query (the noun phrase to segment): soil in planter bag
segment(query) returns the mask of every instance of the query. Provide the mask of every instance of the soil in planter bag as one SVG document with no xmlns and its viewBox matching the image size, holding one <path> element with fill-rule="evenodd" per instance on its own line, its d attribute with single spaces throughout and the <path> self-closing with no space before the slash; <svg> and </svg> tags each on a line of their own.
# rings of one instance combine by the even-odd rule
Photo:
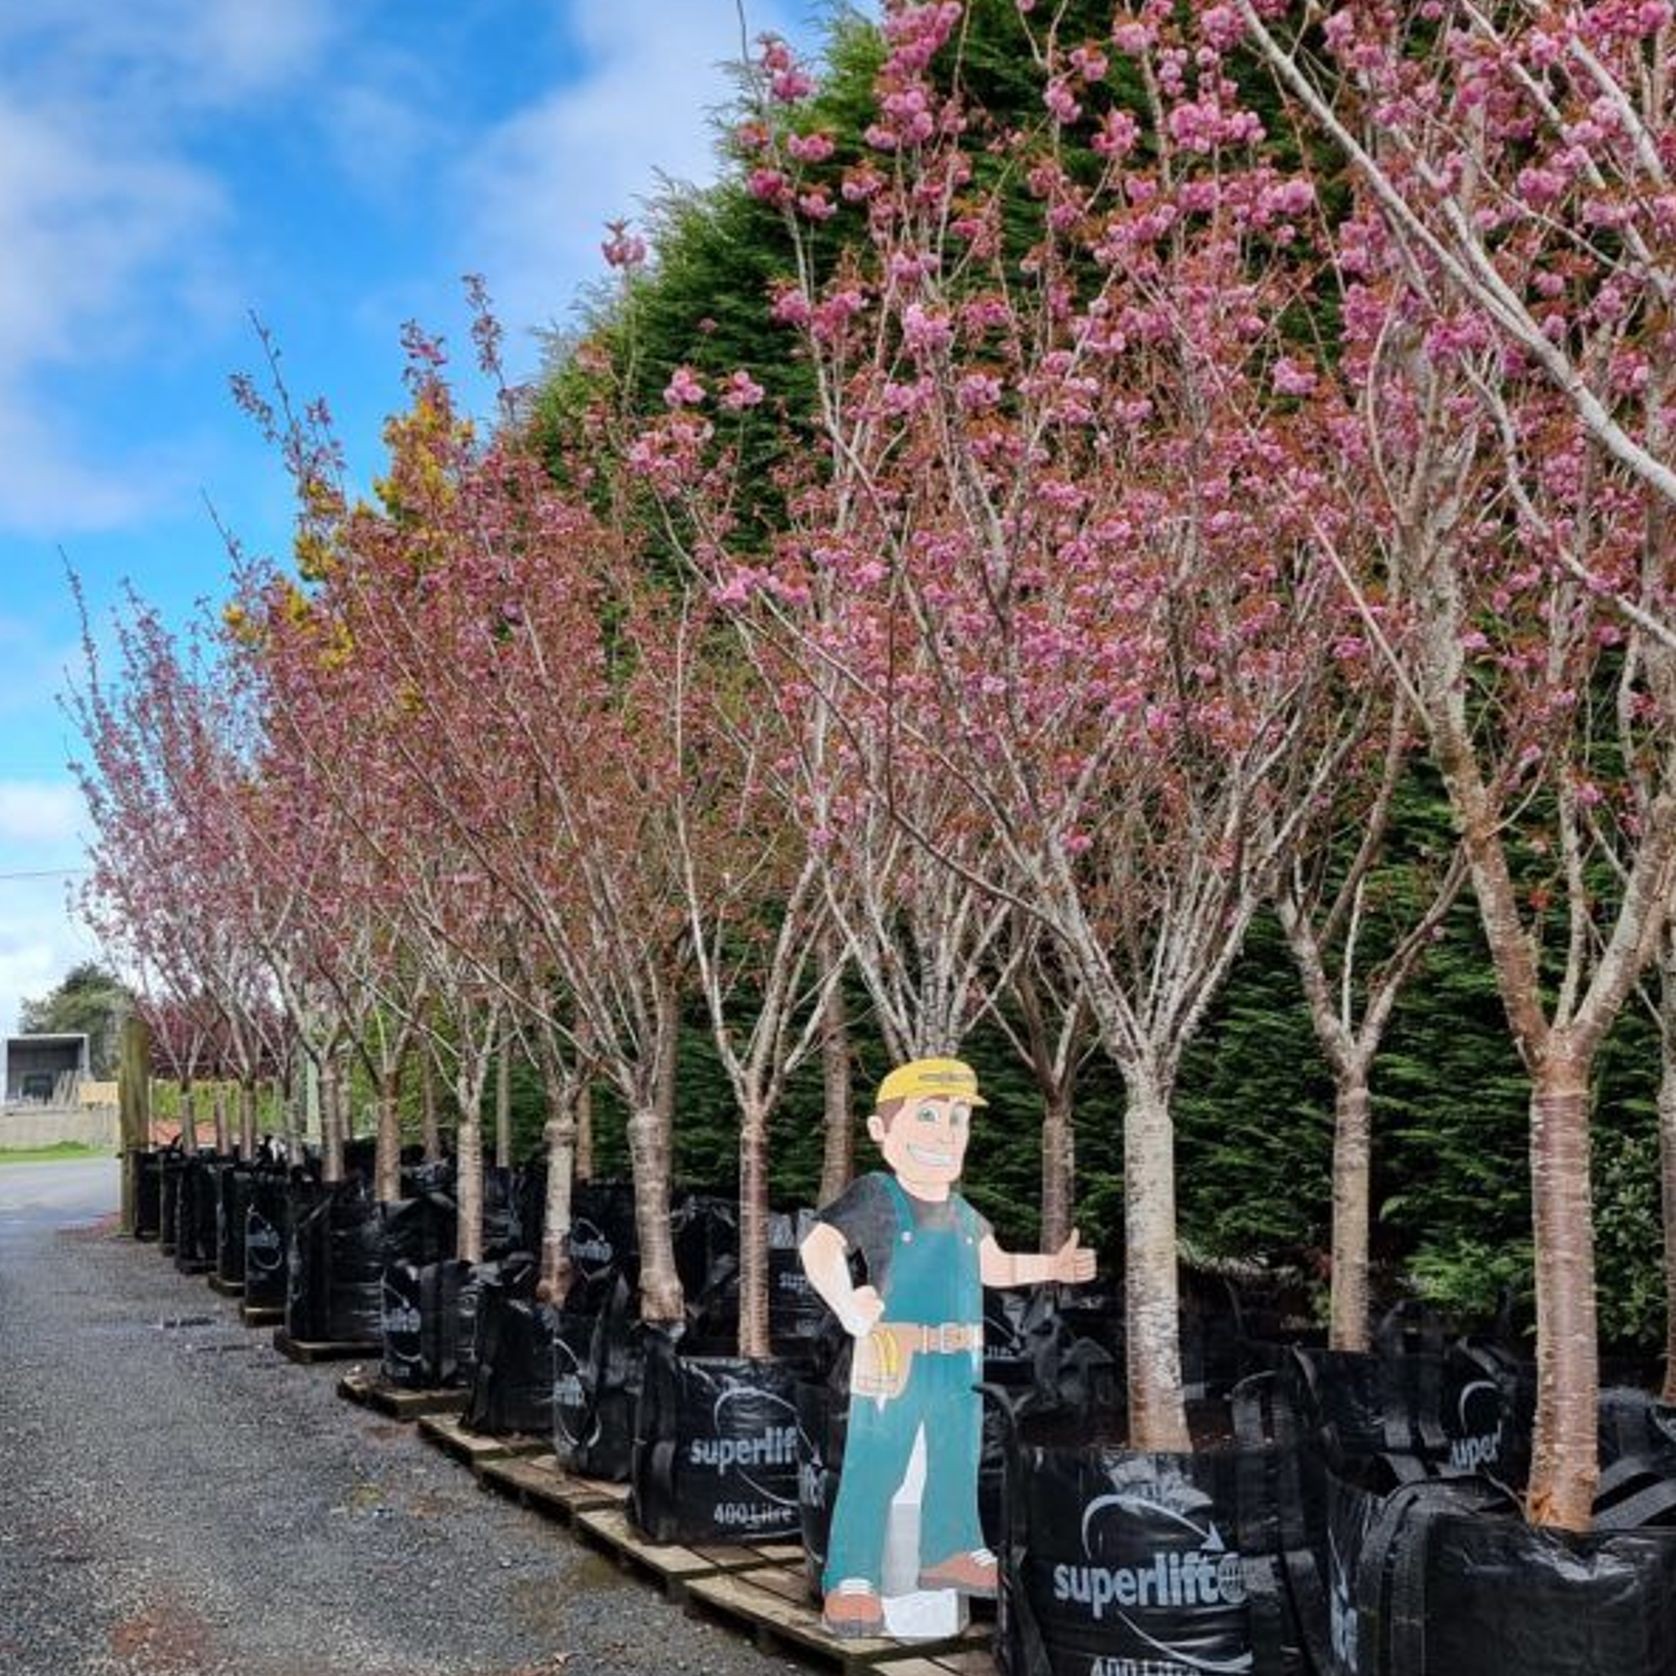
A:
<svg viewBox="0 0 1676 1676">
<path fill-rule="evenodd" d="M 378 1343 L 382 1324 L 382 1259 L 378 1208 L 364 1181 L 353 1180 L 335 1184 L 296 1183 L 292 1187 L 285 1329 L 296 1342 Z"/>
<path fill-rule="evenodd" d="M 451 1259 L 422 1266 L 407 1262 L 384 1263 L 382 1278 L 382 1373 L 387 1383 L 406 1389 L 432 1390 L 457 1386 L 467 1381 L 471 1373 L 476 1293 L 471 1264 Z"/>
<path fill-rule="evenodd" d="M 1322 1571 L 1327 1589 L 1324 1647 L 1315 1648 L 1325 1676 L 1640 1676 L 1676 1676 L 1676 1529 L 1641 1528 L 1642 1519 L 1676 1517 L 1676 1482 L 1635 1463 L 1603 1475 L 1596 1530 L 1580 1535 L 1530 1527 L 1506 1487 L 1475 1477 L 1424 1478 L 1378 1494 L 1329 1469 L 1325 1485 L 1326 1529 Z"/>
<path fill-rule="evenodd" d="M 528 1258 L 485 1267 L 479 1277 L 474 1365 L 465 1423 L 471 1430 L 494 1436 L 517 1434 L 546 1436 L 553 1427 L 553 1335 L 558 1313 L 533 1298 L 537 1266 Z"/>
<path fill-rule="evenodd" d="M 795 1363 L 775 1359 L 684 1358 L 669 1335 L 648 1331 L 644 1380 L 637 1414 L 629 1506 L 630 1521 L 652 1541 L 693 1543 L 758 1541 L 795 1538 L 799 1531 L 796 1387 L 800 1371 Z"/>
<path fill-rule="evenodd" d="M 1266 1439 L 1235 1411 L 1240 1445 L 1185 1454 L 1157 1454 L 1096 1445 L 1078 1447 L 1030 1443 L 1027 1426 L 1009 1440 L 998 1647 L 1008 1676 L 1191 1676 L 1208 1671 L 1253 1676 L 1303 1676 L 1309 1665 L 1283 1580 L 1287 1542 L 1303 1543 L 1302 1521 L 1282 1514 L 1282 1497 L 1297 1465 L 1291 1442 Z"/>
<path fill-rule="evenodd" d="M 138 1239 L 157 1239 L 162 1227 L 162 1173 L 161 1154 L 153 1149 L 139 1148 L 132 1150 L 135 1190 L 134 1215 L 134 1236 Z"/>
<path fill-rule="evenodd" d="M 286 1300 L 290 1185 L 283 1172 L 263 1170 L 253 1176 L 245 1217 L 244 1252 L 244 1302 L 248 1307 L 283 1308 Z"/>
</svg>

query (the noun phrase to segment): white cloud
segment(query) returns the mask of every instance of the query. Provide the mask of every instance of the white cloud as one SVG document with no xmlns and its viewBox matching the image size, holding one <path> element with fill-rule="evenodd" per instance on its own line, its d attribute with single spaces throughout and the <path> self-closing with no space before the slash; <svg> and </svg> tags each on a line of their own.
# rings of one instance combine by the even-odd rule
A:
<svg viewBox="0 0 1676 1676">
<path fill-rule="evenodd" d="M 660 177 L 703 182 L 716 174 L 712 112 L 729 104 L 732 88 L 725 65 L 737 60 L 742 46 L 734 0 L 611 0 L 567 0 L 566 13 L 574 46 L 582 60 L 579 72 L 490 131 L 459 170 L 455 182 L 462 218 L 460 245 L 468 261 L 486 274 L 501 318 L 513 330 L 562 321 L 579 283 L 604 273 L 599 248 L 606 221 L 639 215 L 642 202 L 656 193 Z M 753 36 L 785 21 L 766 8 L 752 5 L 748 15 Z"/>
<path fill-rule="evenodd" d="M 0 1031 L 15 1031 L 20 1000 L 40 998 L 56 986 L 76 963 L 98 956 L 98 947 L 91 934 L 72 919 L 67 903 L 66 880 L 0 881 Z"/>
<path fill-rule="evenodd" d="M 54 847 L 61 856 L 72 853 L 87 822 L 86 808 L 78 787 L 67 781 L 0 779 L 0 847 L 0 872 L 9 870 L 10 846 L 19 845 L 35 848 Z"/>
<path fill-rule="evenodd" d="M 0 529 L 60 533 L 116 527 L 176 498 L 191 482 L 156 445 L 111 458 L 53 408 L 51 377 L 58 369 L 108 364 L 139 352 L 159 354 L 208 325 L 225 325 L 238 317 L 223 270 L 231 208 L 221 181 L 188 154 L 189 120 L 197 113 L 241 106 L 287 85 L 319 60 L 332 35 L 329 0 L 218 0 L 211 6 L 199 0 L 35 0 L 30 6 L 0 8 L 0 332 Z"/>
</svg>

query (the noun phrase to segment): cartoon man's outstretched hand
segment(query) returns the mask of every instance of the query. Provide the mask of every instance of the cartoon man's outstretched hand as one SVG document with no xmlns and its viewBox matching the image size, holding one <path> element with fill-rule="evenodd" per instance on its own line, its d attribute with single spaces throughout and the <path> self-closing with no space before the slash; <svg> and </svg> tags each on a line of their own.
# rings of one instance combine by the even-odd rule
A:
<svg viewBox="0 0 1676 1676">
<path fill-rule="evenodd" d="M 1080 1232 L 1074 1230 L 1053 1258 L 1053 1279 L 1062 1283 L 1081 1284 L 1093 1280 L 1096 1270 L 1096 1258 L 1094 1253 L 1080 1247 Z"/>
</svg>

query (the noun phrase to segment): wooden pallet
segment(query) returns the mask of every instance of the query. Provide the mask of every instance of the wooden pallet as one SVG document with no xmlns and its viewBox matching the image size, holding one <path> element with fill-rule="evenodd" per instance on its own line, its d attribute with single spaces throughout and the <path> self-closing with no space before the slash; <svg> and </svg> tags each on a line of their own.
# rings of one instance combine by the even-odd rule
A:
<svg viewBox="0 0 1676 1676">
<path fill-rule="evenodd" d="M 219 1274 L 211 1272 L 207 1277 L 207 1283 L 210 1289 L 219 1295 L 230 1298 L 242 1298 L 244 1290 L 244 1283 L 225 1280 Z"/>
<path fill-rule="evenodd" d="M 273 1340 L 276 1350 L 294 1362 L 309 1364 L 347 1360 L 368 1360 L 382 1357 L 382 1347 L 379 1343 L 360 1341 L 300 1341 L 292 1338 L 282 1326 L 274 1331 Z"/>
<path fill-rule="evenodd" d="M 173 1265 L 180 1274 L 190 1277 L 209 1275 L 213 1273 L 214 1263 L 202 1260 L 190 1260 L 183 1262 L 176 1258 Z"/>
<path fill-rule="evenodd" d="M 680 1601 L 697 1581 L 738 1571 L 782 1567 L 793 1557 L 801 1567 L 802 1548 L 778 1542 L 754 1548 L 728 1545 L 689 1545 L 650 1542 L 632 1527 L 624 1507 L 612 1506 L 578 1510 L 571 1521 L 576 1534 L 613 1558 L 626 1569 L 632 1569 L 653 1580 L 670 1598 Z"/>
<path fill-rule="evenodd" d="M 549 1447 L 548 1440 L 524 1435 L 490 1436 L 467 1430 L 455 1415 L 431 1414 L 418 1418 L 419 1430 L 426 1439 L 476 1471 L 483 1463 L 508 1457 L 536 1454 Z"/>
<path fill-rule="evenodd" d="M 987 1644 L 987 1630 L 974 1626 L 949 1641 L 908 1644 L 885 1638 L 839 1639 L 824 1629 L 818 1610 L 810 1603 L 802 1567 L 770 1566 L 754 1570 L 716 1573 L 690 1581 L 683 1594 L 688 1612 L 720 1619 L 747 1632 L 763 1652 L 814 1658 L 850 1676 L 995 1676 L 996 1666 Z"/>
<path fill-rule="evenodd" d="M 337 1391 L 341 1397 L 394 1419 L 405 1421 L 414 1420 L 426 1415 L 459 1413 L 467 1401 L 467 1392 L 458 1389 L 414 1390 L 390 1385 L 374 1372 L 353 1371 L 338 1382 Z"/>
<path fill-rule="evenodd" d="M 283 1322 L 284 1308 L 279 1306 L 257 1306 L 246 1303 L 241 1303 L 239 1312 L 242 1323 L 248 1327 L 255 1328 L 272 1326 Z"/>
<path fill-rule="evenodd" d="M 559 1522 L 570 1524 L 579 1512 L 622 1505 L 628 1496 L 627 1486 L 575 1476 L 559 1467 L 556 1456 L 550 1453 L 525 1456 L 507 1456 L 483 1461 L 478 1469 L 479 1483 Z"/>
</svg>

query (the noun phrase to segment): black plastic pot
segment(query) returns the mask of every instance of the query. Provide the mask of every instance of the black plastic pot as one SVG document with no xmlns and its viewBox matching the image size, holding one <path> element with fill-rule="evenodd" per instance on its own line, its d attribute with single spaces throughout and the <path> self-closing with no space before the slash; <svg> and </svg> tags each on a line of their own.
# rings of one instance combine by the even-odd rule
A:
<svg viewBox="0 0 1676 1676">
<path fill-rule="evenodd" d="M 796 1363 L 776 1359 L 686 1358 L 667 1334 L 647 1332 L 646 1363 L 637 1414 L 628 1517 L 651 1541 L 688 1543 L 762 1541 L 796 1537 L 800 1528 L 798 1500 L 798 1431 L 795 1399 L 800 1370 Z"/>
</svg>

